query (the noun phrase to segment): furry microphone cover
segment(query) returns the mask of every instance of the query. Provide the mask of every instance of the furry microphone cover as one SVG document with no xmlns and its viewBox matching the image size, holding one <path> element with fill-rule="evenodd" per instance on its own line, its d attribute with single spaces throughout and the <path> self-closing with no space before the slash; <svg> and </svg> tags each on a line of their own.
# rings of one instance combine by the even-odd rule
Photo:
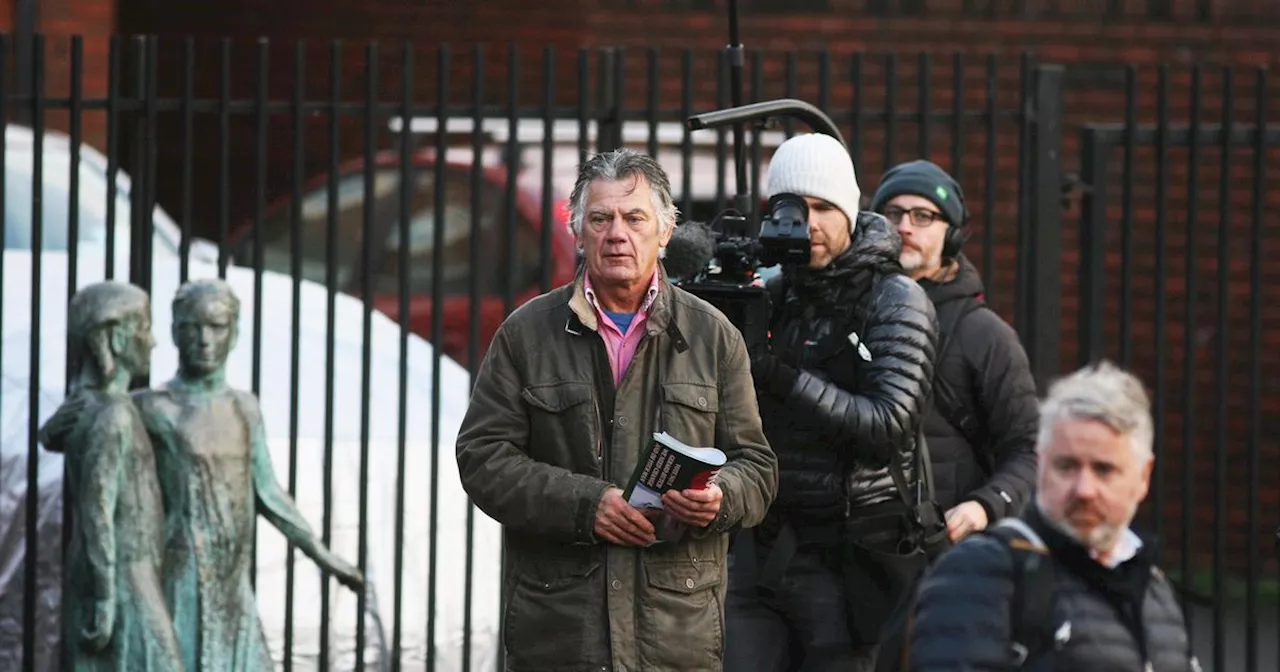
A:
<svg viewBox="0 0 1280 672">
<path fill-rule="evenodd" d="M 662 262 L 672 282 L 677 283 L 691 279 L 706 268 L 713 257 L 716 243 L 716 236 L 707 223 L 688 221 L 677 226 L 667 246 Z"/>
</svg>

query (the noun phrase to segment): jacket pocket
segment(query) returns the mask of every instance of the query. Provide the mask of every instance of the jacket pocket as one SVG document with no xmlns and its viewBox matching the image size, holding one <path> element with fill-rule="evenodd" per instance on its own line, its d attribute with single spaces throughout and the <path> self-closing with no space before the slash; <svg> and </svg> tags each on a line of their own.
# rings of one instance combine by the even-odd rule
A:
<svg viewBox="0 0 1280 672">
<path fill-rule="evenodd" d="M 716 425 L 718 414 L 718 388 L 713 385 L 698 383 L 664 383 L 662 387 L 663 399 L 661 425 L 656 431 L 666 431 L 679 440 L 696 447 L 725 447 L 715 445 Z"/>
<path fill-rule="evenodd" d="M 595 414 L 594 389 L 590 383 L 564 382 L 533 385 L 523 388 L 521 397 L 530 406 L 530 431 L 529 454 L 533 459 L 577 472 L 600 476 L 598 421 Z"/>
<path fill-rule="evenodd" d="M 672 669 L 689 670 L 720 669 L 723 652 L 723 625 L 721 564 L 714 560 L 650 561 L 645 563 L 646 585 L 641 601 L 638 635 L 642 667 L 646 669 Z"/>
<path fill-rule="evenodd" d="M 604 605 L 604 594 L 597 574 L 602 565 L 594 559 L 577 558 L 551 559 L 519 561 L 506 611 L 504 638 L 510 669 L 550 670 L 583 665 L 607 664 L 608 617 Z"/>
</svg>

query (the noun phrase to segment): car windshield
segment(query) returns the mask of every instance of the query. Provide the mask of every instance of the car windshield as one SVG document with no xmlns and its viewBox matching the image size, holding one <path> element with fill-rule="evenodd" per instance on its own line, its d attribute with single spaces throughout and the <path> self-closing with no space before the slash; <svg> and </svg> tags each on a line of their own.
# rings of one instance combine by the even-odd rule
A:
<svg viewBox="0 0 1280 672">
<path fill-rule="evenodd" d="M 5 167 L 4 202 L 5 226 L 5 248 L 13 250 L 31 250 L 33 240 L 33 174 L 30 166 L 21 161 L 8 161 Z M 70 187 L 68 178 L 69 163 L 57 164 L 47 156 L 42 172 L 41 215 L 42 251 L 68 251 L 69 228 Z M 107 243 L 107 175 L 82 162 L 78 194 L 78 248 L 82 253 L 91 250 L 105 250 Z M 127 261 L 130 245 L 130 223 L 131 207 L 128 190 L 118 189 L 115 196 L 114 242 L 117 261 Z M 177 256 L 176 244 L 157 227 L 152 240 L 155 253 Z"/>
<path fill-rule="evenodd" d="M 477 283 L 479 294 L 501 294 L 509 281 L 517 293 L 536 283 L 541 274 L 541 256 L 537 229 L 528 220 L 517 216 L 514 233 L 517 255 L 508 265 L 501 254 L 489 251 L 506 247 L 500 244 L 507 236 L 506 197 L 501 186 L 482 180 L 478 223 L 482 246 L 481 263 L 473 270 L 468 262 L 472 235 L 471 178 L 469 171 L 450 169 L 445 179 L 442 286 L 444 294 L 460 295 L 468 293 L 472 271 L 479 273 Z M 430 294 L 435 256 L 436 226 L 436 173 L 432 168 L 413 171 L 407 250 L 401 243 L 399 232 L 400 170 L 383 168 L 373 173 L 374 220 L 368 230 L 377 237 L 369 254 L 373 264 L 375 292 L 392 294 L 398 292 L 400 267 L 405 265 L 412 294 Z M 364 217 L 364 172 L 354 172 L 337 179 L 334 224 L 338 244 L 334 250 L 335 288 L 349 290 L 358 280 L 366 232 Z M 329 208 L 329 190 L 327 184 L 305 194 L 300 203 L 300 265 L 302 278 L 321 283 L 327 283 Z M 291 209 L 287 203 L 270 213 L 263 221 L 263 268 L 287 274 L 292 273 Z M 241 243 L 235 255 L 239 264 L 253 264 L 253 243 L 251 235 Z"/>
<path fill-rule="evenodd" d="M 364 195 L 364 173 L 353 173 L 338 178 L 335 192 L 336 208 L 333 224 L 338 245 L 334 248 L 335 286 L 341 290 L 349 284 L 360 260 L 365 229 L 363 213 Z M 301 278 L 323 284 L 327 283 L 329 211 L 329 189 L 327 184 L 304 195 L 300 202 L 301 264 Z M 262 222 L 263 248 L 263 268 L 291 275 L 292 264 L 291 206 L 287 203 L 268 214 Z M 399 176 L 393 171 L 381 171 L 374 174 L 373 189 L 375 203 L 385 209 L 398 194 Z M 248 265 L 254 264 L 254 243 L 252 232 L 241 243 L 235 253 L 238 264 Z"/>
</svg>

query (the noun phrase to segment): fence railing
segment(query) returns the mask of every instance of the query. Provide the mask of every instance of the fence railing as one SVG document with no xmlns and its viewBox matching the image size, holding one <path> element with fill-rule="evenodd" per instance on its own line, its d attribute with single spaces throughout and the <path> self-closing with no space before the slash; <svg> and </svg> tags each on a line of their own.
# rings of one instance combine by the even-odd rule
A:
<svg viewBox="0 0 1280 672">
<path fill-rule="evenodd" d="M 1255 71 L 1248 85 L 1237 84 L 1238 73 L 1229 67 L 1216 72 L 1219 92 L 1215 123 L 1202 111 L 1210 95 L 1204 68 L 1196 64 L 1190 72 L 1189 124 L 1171 121 L 1171 74 L 1167 66 L 1147 75 L 1147 87 L 1154 83 L 1153 123 L 1139 123 L 1138 71 L 1129 70 L 1123 122 L 1081 127 L 1081 180 L 1086 191 L 1081 210 L 1078 339 L 1080 362 L 1108 356 L 1138 370 L 1152 387 L 1158 464 L 1146 515 L 1163 551 L 1175 550 L 1182 605 L 1194 627 L 1200 602 L 1210 602 L 1211 652 L 1214 669 L 1259 669 L 1260 638 L 1276 639 L 1260 629 L 1264 554 L 1272 548 L 1270 530 L 1276 529 L 1280 492 L 1266 480 L 1280 458 L 1272 421 L 1263 410 L 1273 405 L 1275 390 L 1264 388 L 1264 377 L 1275 371 L 1275 357 L 1265 351 L 1277 316 L 1268 297 L 1265 249 L 1274 234 L 1266 213 L 1275 209 L 1268 168 L 1280 152 L 1280 124 L 1268 123 L 1274 109 L 1266 70 Z M 1229 614 L 1229 582 L 1243 576 L 1243 613 Z M 1169 198 L 1174 177 L 1182 182 L 1185 206 L 1179 223 Z M 1210 586 L 1196 580 L 1204 565 L 1204 547 L 1194 540 L 1210 537 Z M 1243 615 L 1242 632 L 1227 632 L 1231 619 Z M 1202 492 L 1210 493 L 1211 510 L 1205 511 Z"/>
<path fill-rule="evenodd" d="M 457 481 L 452 446 L 475 372 L 495 328 L 518 304 L 571 278 L 578 264 L 562 207 L 581 159 L 592 151 L 626 144 L 652 153 L 668 168 L 683 216 L 706 221 L 734 189 L 729 133 L 686 129 L 687 116 L 728 104 L 727 63 L 717 53 L 433 46 L 139 38 L 97 42 L 36 36 L 24 65 L 29 88 L 15 89 L 13 40 L 0 38 L 0 121 L 4 122 L 3 246 L 2 442 L 0 535 L 0 669 L 49 670 L 54 664 L 63 523 L 61 460 L 39 447 L 35 431 L 63 399 L 66 301 L 75 288 L 102 278 L 127 278 L 152 292 L 157 347 L 148 384 L 159 384 L 173 372 L 177 356 L 167 336 L 171 293 L 187 278 L 223 276 L 242 298 L 242 341 L 229 362 L 228 383 L 259 394 L 276 469 L 325 542 L 369 574 L 373 589 L 359 598 L 335 588 L 273 533 L 259 532 L 256 590 L 269 640 L 283 669 L 491 669 L 501 661 L 498 525 L 471 507 Z M 1271 286 L 1259 264 L 1277 189 L 1265 150 L 1243 171 L 1260 187 L 1218 209 L 1216 222 L 1251 225 L 1249 265 L 1228 254 L 1209 265 L 1195 261 L 1206 245 L 1156 246 L 1157 273 L 1145 274 L 1139 241 L 1165 234 L 1173 201 L 1189 197 L 1188 221 L 1203 225 L 1198 182 L 1172 187 L 1172 151 L 1186 144 L 1191 166 L 1209 159 L 1200 147 L 1274 146 L 1262 74 L 1253 111 L 1213 130 L 1193 108 L 1188 132 L 1167 92 L 1179 78 L 1162 74 L 1160 117 L 1151 124 L 1133 85 L 1122 126 L 1106 126 L 1124 105 L 1083 106 L 1059 66 L 975 56 L 753 52 L 747 58 L 747 99 L 797 97 L 816 103 L 841 126 L 868 198 L 884 169 L 898 161 L 927 156 L 956 174 L 966 191 L 973 237 L 965 250 L 983 272 L 989 302 L 1018 329 L 1042 383 L 1079 360 L 1108 354 L 1135 368 L 1155 391 L 1159 463 L 1146 511 L 1163 550 L 1180 549 L 1175 574 L 1193 612 L 1204 558 L 1190 524 L 1213 524 L 1213 629 L 1196 643 L 1213 649 L 1213 670 L 1264 669 L 1275 657 L 1276 609 L 1262 610 L 1274 564 L 1258 541 L 1280 507 L 1261 477 L 1280 464 L 1264 413 L 1278 404 L 1274 348 L 1266 348 Z M 1175 316 L 1166 305 L 1182 289 L 1168 273 L 1180 249 L 1194 303 L 1203 269 L 1219 271 L 1218 303 L 1240 310 L 1240 286 L 1249 290 L 1249 344 L 1221 341 L 1232 316 L 1204 337 L 1195 311 Z M 1232 482 L 1237 454 L 1248 464 L 1248 496 L 1217 500 L 1208 518 L 1190 489 L 1167 488 L 1165 474 L 1214 473 L 1215 487 Z M 751 187 L 759 194 L 774 146 L 802 128 L 781 124 L 748 132 Z M 1201 368 L 1234 375 L 1248 364 L 1248 384 L 1219 384 L 1215 395 L 1174 396 L 1173 385 L 1194 391 Z M 1230 430 L 1206 434 L 1188 419 L 1205 411 L 1196 400 L 1212 399 L 1231 416 Z M 1070 218 L 1072 183 L 1087 194 L 1078 229 Z M 1162 362 L 1176 352 L 1191 362 L 1180 380 Z M 1249 596 L 1236 630 L 1232 580 Z M 1200 338 L 1218 339 L 1211 367 L 1201 360 Z M 1101 236 L 1117 220 L 1124 237 L 1118 248 Z M 1105 292 L 1103 278 L 1117 272 L 1122 278 L 1119 294 Z M 1193 333 L 1186 354 L 1173 348 L 1175 333 Z M 1117 147 L 1128 147 L 1119 178 L 1111 161 Z M 1118 183 L 1123 202 L 1118 216 L 1107 200 Z M 1140 345 L 1153 332 L 1156 359 Z M 1183 454 L 1213 456 L 1205 463 L 1178 459 Z M 1147 164 L 1166 171 L 1148 181 Z"/>
<path fill-rule="evenodd" d="M 755 0 L 741 4 L 755 15 L 783 14 L 846 13 L 860 16 L 893 17 L 951 18 L 978 20 L 1026 20 L 1097 22 L 1101 20 L 1195 23 L 1217 25 L 1274 22 L 1274 12 L 1267 0 L 1195 0 L 1191 2 L 1177 2 L 1172 0 L 841 0 Z M 723 12 L 723 3 L 711 0 L 612 0 L 610 7 L 676 12 Z"/>
</svg>

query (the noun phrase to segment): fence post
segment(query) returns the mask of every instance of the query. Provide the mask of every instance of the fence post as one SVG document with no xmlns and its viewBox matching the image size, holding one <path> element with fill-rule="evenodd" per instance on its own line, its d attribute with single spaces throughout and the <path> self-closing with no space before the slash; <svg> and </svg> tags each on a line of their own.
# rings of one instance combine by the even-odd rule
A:
<svg viewBox="0 0 1280 672">
<path fill-rule="evenodd" d="M 1024 261 L 1031 265 L 1027 278 L 1030 285 L 1027 291 L 1029 314 L 1024 322 L 1028 331 L 1024 341 L 1038 388 L 1043 392 L 1048 382 L 1059 373 L 1061 314 L 1062 228 L 1063 213 L 1062 196 L 1063 179 L 1062 158 L 1064 69 L 1062 65 L 1048 64 L 1035 66 L 1031 104 L 1031 163 L 1030 258 Z"/>
<path fill-rule="evenodd" d="M 37 32 L 38 9 L 36 0 L 17 0 L 13 8 L 14 70 L 17 97 L 27 97 L 33 95 L 33 60 L 34 36 Z M 33 123 L 30 101 L 24 105 L 18 105 L 9 113 L 11 122 L 29 125 Z M 7 72 L 0 75 L 8 76 Z"/>
<path fill-rule="evenodd" d="M 154 133 L 155 115 L 155 37 L 135 37 L 132 41 L 134 52 L 134 98 L 139 106 L 130 113 L 131 141 L 130 161 L 126 162 L 130 180 L 130 219 L 129 282 L 150 293 L 152 289 L 152 246 L 154 199 L 152 195 L 154 139 L 150 135 Z M 150 386 L 150 374 L 137 375 L 131 383 L 131 389 L 142 389 Z"/>
<path fill-rule="evenodd" d="M 616 48 L 602 48 L 599 54 L 597 74 L 596 107 L 595 115 L 597 128 L 596 152 L 610 151 L 622 146 L 622 131 L 621 58 L 620 51 Z"/>
<path fill-rule="evenodd" d="M 1094 128 L 1083 129 L 1081 136 L 1081 182 L 1084 189 L 1081 211 L 1079 245 L 1080 257 L 1078 279 L 1078 365 L 1084 366 L 1104 356 L 1105 277 L 1106 197 L 1105 188 L 1108 147 Z"/>
</svg>

